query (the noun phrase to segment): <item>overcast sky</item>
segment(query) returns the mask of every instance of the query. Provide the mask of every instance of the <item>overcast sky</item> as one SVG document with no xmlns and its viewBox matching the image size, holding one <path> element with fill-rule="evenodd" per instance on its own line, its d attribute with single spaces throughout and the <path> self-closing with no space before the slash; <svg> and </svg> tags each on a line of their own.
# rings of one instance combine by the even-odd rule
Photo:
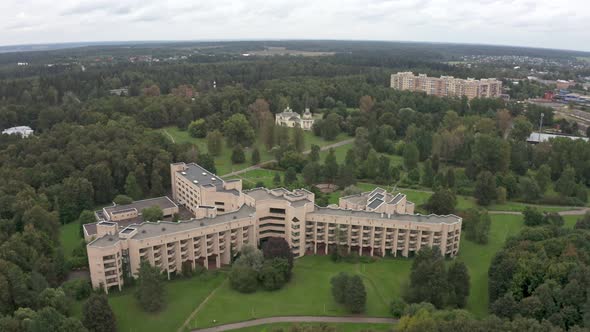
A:
<svg viewBox="0 0 590 332">
<path fill-rule="evenodd" d="M 40 43 L 95 41 L 158 40 L 293 39 L 346 39 L 451 42 L 513 45 L 585 50 L 590 52 L 590 0 L 329 0 L 134 0 L 0 0 L 0 45 Z"/>
</svg>

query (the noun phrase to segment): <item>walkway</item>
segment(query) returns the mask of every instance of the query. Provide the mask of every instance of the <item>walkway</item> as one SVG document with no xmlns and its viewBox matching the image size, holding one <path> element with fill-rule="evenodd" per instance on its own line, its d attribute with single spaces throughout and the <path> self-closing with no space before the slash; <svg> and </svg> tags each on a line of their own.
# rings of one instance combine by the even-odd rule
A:
<svg viewBox="0 0 590 332">
<path fill-rule="evenodd" d="M 204 306 L 215 294 L 224 284 L 228 282 L 228 279 L 225 279 L 222 283 L 211 292 L 197 307 L 189 316 L 178 330 L 177 332 L 180 332 L 185 331 L 185 326 L 188 326 L 189 324 L 196 315 Z"/>
<path fill-rule="evenodd" d="M 361 323 L 384 324 L 392 324 L 397 323 L 397 319 L 372 317 L 348 317 L 326 316 L 282 316 L 276 317 L 263 318 L 240 322 L 216 326 L 211 328 L 197 329 L 191 330 L 194 332 L 215 332 L 226 331 L 268 324 L 279 323 L 311 323 L 309 322 L 318 323 Z"/>
<path fill-rule="evenodd" d="M 558 212 L 559 215 L 566 216 L 575 216 L 584 215 L 588 212 L 590 212 L 590 208 L 584 208 L 580 207 L 579 209 L 575 209 L 563 211 Z M 501 211 L 491 210 L 487 213 L 492 214 L 513 215 L 521 215 L 523 211 Z"/>
<path fill-rule="evenodd" d="M 220 177 L 225 178 L 245 173 L 254 170 L 262 168 L 262 166 L 278 161 L 273 159 L 271 160 L 265 161 L 255 165 L 223 175 Z M 320 146 L 320 151 L 328 150 L 331 148 L 336 148 L 353 142 L 355 139 L 349 139 L 334 143 L 321 147 Z M 302 152 L 302 154 L 309 154 L 312 150 L 307 150 Z"/>
</svg>

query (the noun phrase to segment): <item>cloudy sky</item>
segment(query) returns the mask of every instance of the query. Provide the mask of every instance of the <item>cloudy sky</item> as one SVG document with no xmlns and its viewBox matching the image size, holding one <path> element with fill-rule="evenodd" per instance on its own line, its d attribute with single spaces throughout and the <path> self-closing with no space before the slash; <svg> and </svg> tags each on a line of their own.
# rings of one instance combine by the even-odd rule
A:
<svg viewBox="0 0 590 332">
<path fill-rule="evenodd" d="M 590 51 L 590 0 L 287 0 L 78 0 L 0 0 L 0 45 L 39 43 L 95 41 L 156 40 L 299 39 L 351 39 L 450 42 L 515 45 L 584 50 Z"/>
</svg>

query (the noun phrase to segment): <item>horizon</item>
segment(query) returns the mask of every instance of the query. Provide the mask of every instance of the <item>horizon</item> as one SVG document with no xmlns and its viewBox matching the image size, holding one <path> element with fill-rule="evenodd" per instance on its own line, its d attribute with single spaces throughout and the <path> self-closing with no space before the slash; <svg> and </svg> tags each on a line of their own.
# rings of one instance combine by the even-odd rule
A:
<svg viewBox="0 0 590 332">
<path fill-rule="evenodd" d="M 2 14 L 0 45 L 26 45 L 109 41 L 168 40 L 350 40 L 409 41 L 467 44 L 512 45 L 524 47 L 590 51 L 590 6 L 585 0 L 566 0 L 559 2 L 547 0 L 532 1 L 528 0 L 458 0 L 451 3 L 447 0 L 372 0 L 368 1 L 352 0 L 314 2 L 307 0 L 278 0 L 270 3 L 256 0 L 247 2 L 236 0 L 201 1 L 197 3 L 173 0 L 164 3 L 152 0 L 130 0 L 123 3 L 113 0 L 93 0 L 54 2 L 43 0 L 20 1 L 6 0 L 0 4 Z"/>
</svg>

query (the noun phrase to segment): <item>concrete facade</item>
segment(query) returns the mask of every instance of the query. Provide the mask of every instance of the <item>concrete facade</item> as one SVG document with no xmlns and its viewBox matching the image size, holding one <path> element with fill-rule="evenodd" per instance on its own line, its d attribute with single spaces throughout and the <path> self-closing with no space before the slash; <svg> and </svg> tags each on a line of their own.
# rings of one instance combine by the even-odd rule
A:
<svg viewBox="0 0 590 332">
<path fill-rule="evenodd" d="M 340 207 L 316 207 L 314 194 L 304 189 L 291 191 L 281 188 L 270 190 L 262 187 L 242 192 L 241 181 L 225 181 L 195 164 L 176 163 L 171 165 L 172 191 L 174 201 L 190 210 L 194 215 L 193 219 L 176 223 L 170 222 L 147 222 L 131 225 L 120 231 L 114 221 L 101 221 L 96 226 L 97 238 L 88 244 L 88 257 L 93 288 L 122 288 L 126 276 L 135 276 L 142 260 L 161 268 L 169 277 L 173 274 L 200 265 L 208 269 L 231 263 L 232 257 L 246 244 L 258 245 L 270 237 L 282 237 L 289 243 L 295 256 L 299 257 L 309 254 L 327 254 L 338 246 L 344 246 L 350 252 L 357 252 L 361 255 L 383 256 L 387 255 L 408 257 L 424 246 L 437 246 L 446 257 L 455 257 L 459 249 L 462 219 L 456 216 L 413 215 L 414 205 L 402 194 L 393 195 L 380 188 L 358 195 L 343 197 L 340 201 Z"/>
<path fill-rule="evenodd" d="M 406 90 L 411 91 L 424 92 L 429 95 L 433 95 L 441 97 L 458 97 L 465 96 L 469 99 L 478 98 L 500 98 L 502 94 L 502 82 L 493 78 L 477 80 L 470 78 L 466 79 L 454 78 L 453 76 L 429 77 L 425 74 L 421 74 L 415 75 L 411 72 L 399 72 L 391 75 L 391 80 L 390 84 L 391 88 L 398 90 Z"/>
</svg>

